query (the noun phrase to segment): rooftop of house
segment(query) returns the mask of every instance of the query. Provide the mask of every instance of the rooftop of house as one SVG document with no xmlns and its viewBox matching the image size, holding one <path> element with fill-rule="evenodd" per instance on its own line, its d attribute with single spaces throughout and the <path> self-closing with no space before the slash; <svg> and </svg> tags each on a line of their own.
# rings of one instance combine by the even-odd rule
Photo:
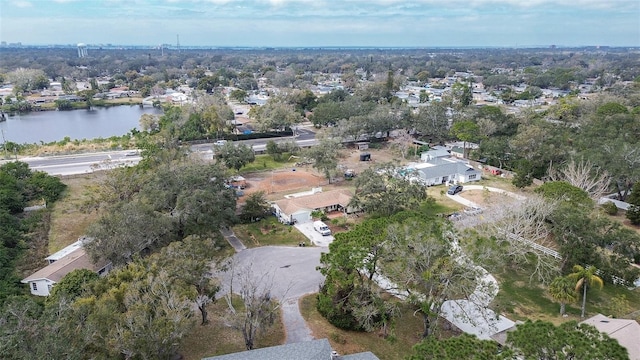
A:
<svg viewBox="0 0 640 360">
<path fill-rule="evenodd" d="M 284 213 L 291 214 L 301 210 L 309 210 L 320 209 L 334 205 L 339 205 L 346 207 L 349 203 L 353 195 L 350 190 L 342 189 L 335 190 L 324 192 L 319 192 L 309 195 L 285 199 L 276 201 L 275 203 Z"/>
<path fill-rule="evenodd" d="M 333 359 L 338 360 L 380 360 L 373 353 L 369 352 L 355 354 L 342 356 L 332 355 L 332 349 L 327 339 L 318 339 L 309 341 L 287 344 L 224 355 L 204 358 L 201 360 L 329 360 Z"/>
<path fill-rule="evenodd" d="M 631 360 L 640 360 L 640 324 L 634 320 L 610 318 L 601 314 L 599 314 L 581 322 L 581 324 L 586 324 L 594 326 L 600 331 L 607 334 L 612 338 L 618 340 L 619 344 L 627 349 Z"/>
<path fill-rule="evenodd" d="M 45 260 L 49 261 L 51 263 L 60 259 L 68 255 L 73 252 L 82 247 L 82 239 L 79 239 L 79 240 L 56 252 L 52 254 L 45 258 Z"/>
<path fill-rule="evenodd" d="M 32 281 L 47 279 L 58 283 L 63 277 L 72 271 L 78 269 L 87 269 L 97 271 L 104 267 L 108 263 L 104 262 L 96 264 L 92 261 L 90 257 L 83 248 L 78 248 L 65 256 L 32 274 L 21 281 L 23 283 L 28 283 Z"/>
</svg>

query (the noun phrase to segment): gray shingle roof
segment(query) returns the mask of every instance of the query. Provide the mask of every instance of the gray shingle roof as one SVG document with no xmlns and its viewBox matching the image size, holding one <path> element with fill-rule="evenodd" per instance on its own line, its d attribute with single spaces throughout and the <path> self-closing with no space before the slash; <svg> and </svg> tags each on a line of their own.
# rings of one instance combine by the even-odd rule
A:
<svg viewBox="0 0 640 360">
<path fill-rule="evenodd" d="M 377 356 L 370 352 L 364 352 L 362 353 L 358 353 L 349 355 L 345 355 L 338 358 L 340 360 L 380 360 Z"/>
<path fill-rule="evenodd" d="M 303 359 L 307 360 L 331 360 L 331 355 L 332 349 L 327 339 L 321 339 L 309 341 L 282 345 L 223 355 L 205 358 L 202 360 L 299 360 Z"/>
<path fill-rule="evenodd" d="M 331 360 L 332 349 L 327 339 L 319 339 L 317 340 L 307 341 L 264 348 L 224 355 L 204 358 L 201 360 Z M 335 358 L 341 360 L 380 360 L 373 353 L 368 352 L 354 354 L 341 356 Z"/>
</svg>

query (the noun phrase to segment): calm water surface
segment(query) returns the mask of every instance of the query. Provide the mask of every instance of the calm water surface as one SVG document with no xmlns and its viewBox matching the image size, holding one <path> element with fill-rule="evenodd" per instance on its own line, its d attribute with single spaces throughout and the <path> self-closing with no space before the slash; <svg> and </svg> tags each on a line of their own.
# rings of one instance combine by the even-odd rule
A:
<svg viewBox="0 0 640 360">
<path fill-rule="evenodd" d="M 4 133 L 4 139 L 17 143 L 34 143 L 58 141 L 67 136 L 73 139 L 84 139 L 105 138 L 124 135 L 134 128 L 139 128 L 139 120 L 142 114 L 148 113 L 153 114 L 161 114 L 163 110 L 149 107 L 141 108 L 137 105 L 133 106 L 126 105 L 107 108 L 97 108 L 93 110 L 43 111 L 5 117 L 8 121 L 0 122 L 0 128 Z"/>
</svg>

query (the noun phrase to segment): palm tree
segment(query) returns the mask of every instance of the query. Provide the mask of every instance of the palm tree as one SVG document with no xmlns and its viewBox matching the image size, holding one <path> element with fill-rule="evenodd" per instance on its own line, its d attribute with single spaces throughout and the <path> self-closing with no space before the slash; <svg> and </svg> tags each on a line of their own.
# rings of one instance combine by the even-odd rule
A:
<svg viewBox="0 0 640 360">
<path fill-rule="evenodd" d="M 548 289 L 549 293 L 554 300 L 560 303 L 560 315 L 566 315 L 565 307 L 566 303 L 574 303 L 577 299 L 577 295 L 575 287 L 575 282 L 571 278 L 567 277 L 557 277 L 550 284 Z"/>
<path fill-rule="evenodd" d="M 601 289 L 603 286 L 603 280 L 598 276 L 596 274 L 597 269 L 592 266 L 585 268 L 579 265 L 575 265 L 573 268 L 574 272 L 568 275 L 568 277 L 576 282 L 575 289 L 578 292 L 582 287 L 583 293 L 581 315 L 583 318 L 585 314 L 586 300 L 587 288 L 590 286 L 597 286 Z"/>
</svg>

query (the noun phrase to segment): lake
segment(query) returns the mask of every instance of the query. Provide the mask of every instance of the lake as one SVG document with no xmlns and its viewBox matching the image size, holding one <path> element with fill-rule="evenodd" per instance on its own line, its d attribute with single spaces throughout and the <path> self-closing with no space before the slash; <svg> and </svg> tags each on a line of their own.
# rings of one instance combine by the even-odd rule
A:
<svg viewBox="0 0 640 360">
<path fill-rule="evenodd" d="M 67 136 L 73 139 L 84 139 L 105 138 L 124 135 L 134 128 L 139 128 L 139 120 L 142 114 L 162 114 L 162 110 L 157 108 L 124 105 L 105 108 L 99 107 L 92 110 L 46 111 L 40 111 L 10 116 L 6 116 L 7 121 L 0 122 L 0 128 L 4 133 L 4 140 L 21 144 L 60 141 Z"/>
</svg>

